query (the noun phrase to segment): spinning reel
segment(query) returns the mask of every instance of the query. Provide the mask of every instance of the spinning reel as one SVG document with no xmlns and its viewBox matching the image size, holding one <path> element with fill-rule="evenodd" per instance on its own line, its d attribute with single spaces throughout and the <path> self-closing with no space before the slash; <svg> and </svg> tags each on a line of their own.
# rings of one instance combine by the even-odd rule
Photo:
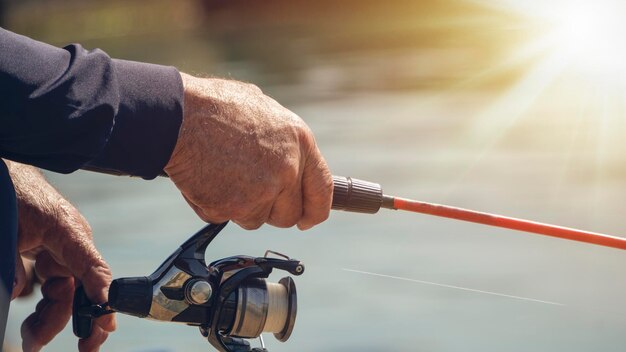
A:
<svg viewBox="0 0 626 352">
<path fill-rule="evenodd" d="M 297 301 L 295 283 L 291 277 L 284 277 L 277 284 L 266 280 L 273 269 L 283 270 L 297 276 L 304 272 L 304 266 L 301 262 L 276 252 L 267 251 L 263 257 L 235 256 L 217 260 L 207 266 L 204 259 L 207 246 L 228 223 L 207 225 L 181 245 L 154 273 L 147 277 L 134 277 L 115 279 L 109 288 L 109 301 L 101 305 L 93 304 L 87 297 L 82 286 L 76 289 L 73 306 L 73 329 L 76 336 L 83 339 L 90 336 L 94 318 L 115 312 L 161 321 L 182 323 L 199 327 L 202 334 L 220 352 L 266 352 L 261 335 L 262 332 L 272 332 L 279 341 L 284 342 L 289 338 L 294 327 L 297 309 Z M 260 337 L 261 348 L 251 348 L 247 339 Z"/>
</svg>

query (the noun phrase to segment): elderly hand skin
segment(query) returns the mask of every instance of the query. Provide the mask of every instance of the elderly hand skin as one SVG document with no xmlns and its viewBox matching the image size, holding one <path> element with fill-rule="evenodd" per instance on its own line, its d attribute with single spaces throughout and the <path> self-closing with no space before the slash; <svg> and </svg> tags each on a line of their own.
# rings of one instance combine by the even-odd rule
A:
<svg viewBox="0 0 626 352">
<path fill-rule="evenodd" d="M 91 228 L 81 214 L 50 185 L 46 181 L 37 169 L 16 163 L 7 162 L 16 191 L 18 200 L 18 250 L 20 255 L 35 260 L 35 269 L 42 284 L 41 290 L 43 297 L 36 307 L 36 311 L 25 320 L 21 328 L 23 342 L 22 347 L 25 352 L 39 351 L 55 337 L 67 324 L 71 316 L 74 287 L 80 281 L 84 286 L 87 294 L 92 301 L 101 303 L 107 300 L 109 286 L 112 278 L 110 269 L 93 244 Z M 91 338 L 80 340 L 78 346 L 80 351 L 98 351 L 99 347 L 106 339 L 109 333 L 115 329 L 115 320 L 113 314 L 96 319 Z M 18 254 L 17 277 L 13 297 L 19 296 L 27 280 L 23 278 L 22 261 Z"/>
<path fill-rule="evenodd" d="M 328 219 L 332 198 L 332 177 L 325 161 L 316 145 L 312 132 L 299 117 L 262 93 L 255 85 L 230 80 L 197 78 L 181 73 L 184 85 L 184 114 L 178 141 L 165 171 L 200 218 L 208 222 L 217 223 L 232 220 L 245 229 L 255 229 L 266 223 L 280 227 L 290 227 L 297 224 L 302 231 Z"/>
</svg>

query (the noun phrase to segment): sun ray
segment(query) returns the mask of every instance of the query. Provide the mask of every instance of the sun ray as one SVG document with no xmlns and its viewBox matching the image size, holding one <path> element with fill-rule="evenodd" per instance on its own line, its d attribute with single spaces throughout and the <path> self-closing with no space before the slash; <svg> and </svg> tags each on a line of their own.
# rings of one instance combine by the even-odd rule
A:
<svg viewBox="0 0 626 352">
<path fill-rule="evenodd" d="M 457 177 L 446 190 L 445 197 L 452 195 L 472 171 L 489 153 L 510 130 L 518 120 L 522 118 L 529 107 L 533 105 L 543 92 L 561 72 L 562 56 L 558 53 L 553 53 L 531 70 L 518 82 L 500 96 L 497 100 L 475 119 L 465 136 L 466 140 L 465 144 L 469 145 L 478 150 L 475 155 L 463 168 L 460 172 L 456 173 Z"/>
<path fill-rule="evenodd" d="M 491 66 L 475 73 L 470 76 L 455 82 L 447 87 L 430 96 L 429 100 L 431 103 L 447 99 L 449 94 L 455 93 L 466 92 L 468 89 L 479 88 L 487 82 L 502 75 L 506 75 L 519 66 L 531 63 L 536 60 L 549 51 L 550 47 L 551 39 L 545 38 L 544 39 L 532 41 L 515 50 L 498 62 Z"/>
<path fill-rule="evenodd" d="M 571 171 L 577 151 L 576 149 L 582 136 L 583 131 L 586 126 L 585 121 L 591 105 L 591 99 L 589 95 L 583 94 L 579 90 L 579 95 L 576 103 L 577 105 L 576 114 L 571 124 L 573 127 L 569 136 L 565 150 L 565 154 L 561 161 L 560 170 L 557 175 L 551 196 L 551 204 L 556 205 L 562 201 L 561 194 L 564 190 L 563 188 L 566 182 L 566 179 Z"/>
<path fill-rule="evenodd" d="M 597 127 L 595 143 L 595 162 L 593 186 L 593 206 L 592 223 L 595 224 L 600 222 L 600 214 L 602 213 L 603 193 L 603 187 L 606 180 L 606 172 L 608 145 L 607 141 L 609 124 L 611 114 L 607 91 L 601 91 L 600 101 L 601 113 Z"/>
<path fill-rule="evenodd" d="M 562 117 L 554 121 L 554 129 L 559 124 L 570 131 L 565 143 L 558 146 L 564 155 L 556 181 L 554 194 L 558 193 L 577 152 L 586 152 L 576 143 L 584 129 L 596 131 L 590 150 L 595 150 L 593 161 L 580 158 L 574 162 L 587 163 L 591 161 L 594 195 L 590 198 L 596 209 L 601 205 L 603 184 L 608 176 L 608 168 L 615 159 L 610 148 L 615 146 L 615 120 L 623 118 L 624 98 L 626 91 L 626 43 L 621 37 L 626 31 L 626 22 L 620 17 L 626 8 L 626 2 L 614 0 L 598 0 L 593 2 L 581 0 L 560 0 L 552 1 L 530 0 L 525 1 L 507 0 L 461 0 L 467 3 L 476 4 L 491 10 L 516 14 L 528 19 L 529 33 L 534 33 L 535 39 L 530 39 L 495 66 L 486 69 L 453 86 L 442 94 L 458 89 L 478 86 L 494 76 L 507 74 L 507 70 L 528 61 L 526 73 L 515 81 L 494 101 L 483 112 L 473 116 L 465 134 L 465 145 L 476 152 L 474 157 L 463 165 L 443 196 L 448 197 L 517 124 L 525 115 L 529 108 L 536 107 L 549 86 L 556 100 L 549 103 L 562 108 L 564 113 L 570 113 L 569 104 L 579 104 L 573 118 Z M 568 96 L 558 91 L 562 84 L 568 84 Z M 579 96 L 579 100 L 567 102 L 573 96 Z M 555 145 L 563 137 L 554 137 Z M 567 75 L 567 81 L 556 79 Z M 546 56 L 537 62 L 536 57 Z M 533 25 L 540 30 L 533 30 Z"/>
</svg>

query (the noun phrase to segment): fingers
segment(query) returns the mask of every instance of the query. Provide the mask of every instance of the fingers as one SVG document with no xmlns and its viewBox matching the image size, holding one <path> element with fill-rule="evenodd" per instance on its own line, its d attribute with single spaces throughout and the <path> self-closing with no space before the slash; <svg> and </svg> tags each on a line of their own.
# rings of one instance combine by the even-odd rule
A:
<svg viewBox="0 0 626 352">
<path fill-rule="evenodd" d="M 198 216 L 204 221 L 208 223 L 219 224 L 230 220 L 229 218 L 215 214 L 210 214 L 204 211 L 204 209 L 198 206 L 189 199 L 185 194 L 181 193 L 185 200 Z"/>
<path fill-rule="evenodd" d="M 94 320 L 94 324 L 93 326 L 95 331 L 97 326 L 100 330 L 101 330 L 105 332 L 111 332 L 115 331 L 116 327 L 116 323 L 115 314 L 108 314 Z M 104 342 L 104 340 L 101 341 Z"/>
<path fill-rule="evenodd" d="M 86 294 L 93 302 L 102 303 L 108 301 L 108 289 L 112 280 L 111 272 L 107 264 L 103 262 L 94 262 L 91 264 L 87 264 L 81 275 L 79 277 L 85 289 Z M 116 321 L 114 315 L 107 315 L 96 320 L 97 324 L 106 331 L 111 332 L 116 329 Z"/>
<path fill-rule="evenodd" d="M 35 269 L 37 276 L 43 280 L 48 280 L 60 277 L 71 277 L 73 274 L 68 268 L 59 264 L 47 250 L 38 254 L 35 264 Z M 106 315 L 95 320 L 94 321 L 94 331 L 96 331 L 96 325 L 101 330 L 107 332 L 111 332 L 115 330 L 116 324 L 114 315 Z M 89 341 L 100 341 L 96 338 L 92 339 Z M 82 285 L 85 285 L 84 281 Z M 72 292 L 72 298 L 73 296 L 73 290 Z"/>
<path fill-rule="evenodd" d="M 219 214 L 219 211 L 213 211 L 212 214 L 202 208 L 191 201 L 188 197 L 183 194 L 184 198 L 190 206 L 202 220 L 210 223 L 219 224 L 231 220 L 241 227 L 247 230 L 253 230 L 257 229 L 267 222 L 272 208 L 273 201 L 260 202 L 257 206 L 248 211 L 239 211 L 233 212 L 234 216 L 230 219 Z"/>
<path fill-rule="evenodd" d="M 63 278 L 57 278 L 46 281 L 42 286 L 43 299 L 38 304 L 35 312 L 28 317 L 23 323 L 21 329 L 21 333 L 23 341 L 22 346 L 24 352 L 32 352 L 39 351 L 55 337 L 66 325 L 71 315 L 74 284 L 73 278 L 68 277 Z"/>
<path fill-rule="evenodd" d="M 78 348 L 80 352 L 95 352 L 99 351 L 99 347 L 105 342 L 108 337 L 108 332 L 104 330 L 101 326 L 94 324 L 90 338 L 79 340 L 78 344 Z"/>
<path fill-rule="evenodd" d="M 243 228 L 247 230 L 254 230 L 260 228 L 263 224 L 267 222 L 271 212 L 272 208 L 273 200 L 263 202 L 251 210 L 247 212 L 243 213 L 243 217 L 238 217 L 233 219 L 233 223 L 234 222 Z"/>
<path fill-rule="evenodd" d="M 298 188 L 293 188 L 286 190 L 284 190 L 279 194 L 277 199 L 272 208 L 267 222 L 271 225 L 284 228 L 288 228 L 293 226 L 302 218 L 302 194 L 300 190 L 300 184 L 298 184 Z"/>
<path fill-rule="evenodd" d="M 37 265 L 38 273 L 43 276 L 62 276 L 68 272 L 81 282 L 89 299 L 95 303 L 102 303 L 108 301 L 108 289 L 112 280 L 111 270 L 95 247 L 90 237 L 85 234 L 86 228 L 75 227 L 58 230 L 60 231 L 53 243 L 45 243 L 51 255 L 48 265 Z M 109 315 L 99 319 L 98 324 L 106 331 L 114 331 L 116 326 L 114 315 Z"/>
<path fill-rule="evenodd" d="M 46 243 L 54 260 L 69 270 L 71 274 L 80 280 L 85 288 L 87 296 L 95 303 L 102 303 L 106 301 L 108 296 L 108 288 L 112 279 L 112 275 L 109 267 L 95 247 L 94 243 L 86 236 L 82 233 L 78 233 L 71 230 L 66 229 L 67 233 L 61 233 L 57 236 L 53 243 Z"/>
<path fill-rule="evenodd" d="M 45 281 L 46 280 L 57 277 L 71 277 L 72 275 L 70 271 L 65 267 L 56 262 L 48 251 L 43 251 L 37 255 L 35 263 L 35 271 L 38 277 Z"/>
<path fill-rule="evenodd" d="M 324 160 L 316 149 L 314 161 L 304 166 L 304 172 L 301 183 L 298 179 L 290 181 L 288 187 L 275 196 L 265 202 L 258 200 L 258 205 L 249 211 L 230 211 L 234 216 L 229 218 L 215 214 L 210 215 L 202 208 L 193 203 L 190 199 L 183 194 L 184 198 L 200 218 L 207 222 L 220 223 L 231 220 L 243 228 L 249 230 L 257 229 L 265 223 L 275 226 L 285 228 L 291 227 L 297 224 L 301 230 L 306 230 L 327 219 L 331 207 L 333 183 L 332 177 Z"/>
<path fill-rule="evenodd" d="M 324 221 L 328 218 L 331 207 L 333 186 L 332 176 L 325 161 L 316 147 L 314 147 L 313 157 L 307 160 L 304 171 L 302 181 L 302 192 L 303 202 L 302 200 L 303 214 L 297 224 L 300 230 L 306 230 Z"/>
</svg>

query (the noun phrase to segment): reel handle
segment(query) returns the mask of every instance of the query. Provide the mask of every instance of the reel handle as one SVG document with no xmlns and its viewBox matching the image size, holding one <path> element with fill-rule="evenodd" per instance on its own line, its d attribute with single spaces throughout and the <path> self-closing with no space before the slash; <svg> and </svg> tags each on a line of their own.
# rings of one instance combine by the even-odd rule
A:
<svg viewBox="0 0 626 352">
<path fill-rule="evenodd" d="M 114 313 L 114 311 L 108 308 L 108 303 L 101 304 L 94 304 L 87 296 L 83 286 L 81 285 L 75 289 L 73 301 L 72 316 L 72 326 L 74 335 L 82 339 L 90 337 L 91 335 L 93 324 L 93 320 L 104 315 Z"/>
<path fill-rule="evenodd" d="M 91 335 L 93 323 L 93 316 L 87 311 L 93 304 L 87 296 L 82 285 L 76 288 L 74 293 L 72 315 L 72 324 L 74 335 L 82 339 L 87 338 Z"/>
</svg>

